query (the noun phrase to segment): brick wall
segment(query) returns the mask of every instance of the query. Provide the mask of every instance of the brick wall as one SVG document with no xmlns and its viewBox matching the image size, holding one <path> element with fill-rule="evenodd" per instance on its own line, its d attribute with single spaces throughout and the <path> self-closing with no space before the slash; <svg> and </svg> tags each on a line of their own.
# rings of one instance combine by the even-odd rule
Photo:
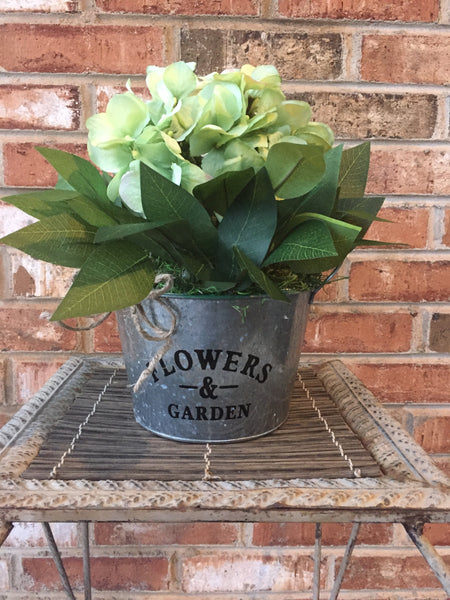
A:
<svg viewBox="0 0 450 600">
<path fill-rule="evenodd" d="M 369 183 L 370 193 L 388 196 L 382 215 L 394 223 L 376 223 L 370 237 L 410 245 L 356 251 L 341 270 L 344 277 L 321 292 L 313 308 L 304 346 L 304 360 L 320 361 L 338 354 L 393 412 L 442 467 L 450 470 L 449 424 L 450 420 L 448 354 L 450 350 L 450 236 L 448 94 L 450 37 L 448 0 L 309 0 L 119 0 L 5 0 L 1 3 L 0 48 L 0 190 L 2 197 L 16 190 L 53 186 L 55 177 L 32 146 L 49 145 L 85 154 L 86 121 L 129 76 L 136 89 L 142 84 L 146 64 L 165 64 L 181 58 L 197 61 L 200 74 L 249 62 L 275 64 L 286 81 L 285 92 L 290 97 L 302 97 L 312 104 L 316 119 L 328 122 L 342 141 L 373 139 L 373 155 Z M 312 529 L 308 526 L 260 524 L 176 525 L 103 524 L 94 527 L 93 585 L 103 591 L 97 598 L 180 600 L 184 592 L 197 600 L 247 598 L 290 600 L 310 597 Z M 3 423 L 74 352 L 120 352 L 120 344 L 113 318 L 92 332 L 72 333 L 46 322 L 45 315 L 54 310 L 74 273 L 33 260 L 12 249 L 0 247 L 0 415 Z M 366 525 L 344 584 L 343 600 L 440 600 L 445 596 L 399 527 Z M 29 525 L 16 528 L 0 557 L 0 598 L 61 598 L 58 581 L 38 527 Z M 329 525 L 325 532 L 323 586 L 330 587 L 348 528 Z M 81 586 L 79 541 L 76 528 L 63 524 L 57 531 L 70 573 Z M 0 200 L 0 231 L 2 235 L 30 222 L 26 216 Z M 429 526 L 430 537 L 450 556 L 450 531 L 443 526 Z"/>
</svg>

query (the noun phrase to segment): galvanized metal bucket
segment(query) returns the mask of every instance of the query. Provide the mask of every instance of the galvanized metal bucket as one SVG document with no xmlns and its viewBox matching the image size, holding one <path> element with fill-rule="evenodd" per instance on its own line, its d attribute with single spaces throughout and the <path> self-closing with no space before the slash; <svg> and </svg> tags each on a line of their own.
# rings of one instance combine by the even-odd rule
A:
<svg viewBox="0 0 450 600">
<path fill-rule="evenodd" d="M 172 312 L 176 318 L 176 327 L 170 338 L 170 347 L 159 361 L 156 368 L 133 398 L 135 417 L 141 425 L 158 435 L 181 441 L 194 442 L 226 442 L 249 439 L 269 433 L 280 426 L 287 417 L 309 310 L 310 291 L 290 295 L 291 303 L 273 300 L 265 296 L 194 297 L 169 294 L 162 296 L 163 303 L 150 300 L 143 301 L 142 307 L 150 320 L 163 328 L 169 328 Z M 163 343 L 145 339 L 137 330 L 129 308 L 117 312 L 119 330 L 129 381 L 134 384 Z"/>
</svg>

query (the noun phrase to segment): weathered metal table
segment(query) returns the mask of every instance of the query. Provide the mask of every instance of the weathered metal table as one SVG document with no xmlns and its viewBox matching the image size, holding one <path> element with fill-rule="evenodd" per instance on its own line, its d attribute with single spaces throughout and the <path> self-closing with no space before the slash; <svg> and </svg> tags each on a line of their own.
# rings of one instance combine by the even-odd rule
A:
<svg viewBox="0 0 450 600">
<path fill-rule="evenodd" d="M 312 599 L 319 600 L 320 588 L 321 522 L 353 522 L 353 528 L 330 598 L 336 599 L 362 522 L 401 523 L 438 578 L 446 592 L 450 595 L 450 570 L 421 532 L 424 523 L 450 521 L 450 481 L 341 362 L 333 361 L 317 368 L 301 368 L 289 418 L 282 428 L 268 436 L 251 441 L 220 445 L 181 444 L 154 436 L 135 423 L 123 364 L 118 358 L 100 357 L 71 358 L 0 431 L 0 544 L 5 540 L 14 522 L 42 522 L 68 598 L 74 598 L 49 522 L 80 522 L 83 533 L 85 599 L 91 599 L 88 523 L 98 521 L 151 521 L 316 522 L 314 573 Z"/>
</svg>

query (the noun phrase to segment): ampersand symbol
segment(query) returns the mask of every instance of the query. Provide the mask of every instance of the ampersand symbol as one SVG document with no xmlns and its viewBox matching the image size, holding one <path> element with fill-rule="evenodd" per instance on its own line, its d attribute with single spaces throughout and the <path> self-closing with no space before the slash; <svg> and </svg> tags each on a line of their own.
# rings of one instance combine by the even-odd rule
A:
<svg viewBox="0 0 450 600">
<path fill-rule="evenodd" d="M 207 398 L 216 399 L 217 397 L 218 396 L 214 394 L 214 392 L 217 387 L 217 385 L 212 385 L 212 381 L 213 381 L 211 377 L 205 377 L 203 380 L 203 384 L 199 391 L 199 393 L 201 397 L 206 399 Z"/>
</svg>

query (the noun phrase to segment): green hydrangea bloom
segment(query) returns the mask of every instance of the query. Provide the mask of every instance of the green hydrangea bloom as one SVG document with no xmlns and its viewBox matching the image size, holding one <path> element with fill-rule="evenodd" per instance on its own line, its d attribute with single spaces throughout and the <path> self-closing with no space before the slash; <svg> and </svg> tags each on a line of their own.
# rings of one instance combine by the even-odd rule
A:
<svg viewBox="0 0 450 600">
<path fill-rule="evenodd" d="M 87 122 L 89 133 L 88 149 L 92 161 L 103 170 L 115 174 L 108 188 L 109 199 L 115 201 L 119 198 L 135 211 L 141 213 L 140 201 L 135 197 L 139 192 L 139 163 L 143 162 L 188 191 L 200 183 L 224 173 L 251 167 L 258 171 L 264 164 L 272 147 L 279 142 L 319 146 L 326 152 L 334 142 L 333 133 L 327 125 L 311 121 L 311 108 L 306 102 L 287 100 L 281 89 L 281 78 L 275 67 L 268 65 L 257 66 L 245 65 L 239 69 L 210 74 L 200 78 L 195 74 L 195 64 L 179 61 L 166 67 L 148 66 L 146 82 L 152 98 L 146 103 L 130 91 L 115 96 L 109 101 L 106 112 L 89 118 Z"/>
</svg>

